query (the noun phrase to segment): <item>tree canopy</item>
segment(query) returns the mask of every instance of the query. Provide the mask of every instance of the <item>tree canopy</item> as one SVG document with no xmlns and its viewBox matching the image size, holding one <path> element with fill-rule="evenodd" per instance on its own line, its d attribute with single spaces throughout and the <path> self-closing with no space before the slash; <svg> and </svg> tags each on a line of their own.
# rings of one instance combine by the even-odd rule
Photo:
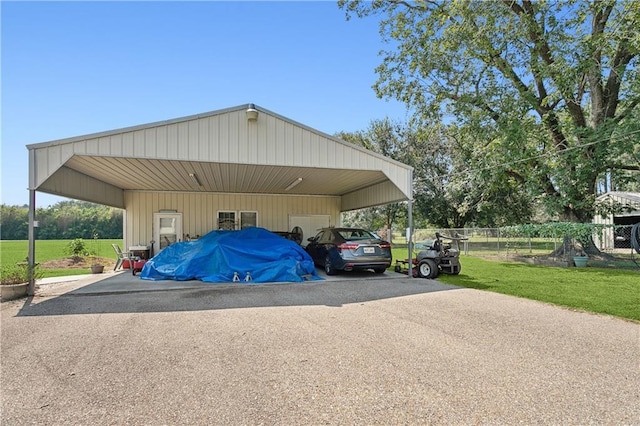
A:
<svg viewBox="0 0 640 426">
<path fill-rule="evenodd" d="M 122 238 L 123 226 L 123 215 L 122 210 L 106 206 L 80 201 L 61 201 L 50 207 L 36 209 L 36 219 L 39 223 L 37 230 L 37 238 L 42 240 L 55 239 L 69 239 L 82 238 L 91 239 L 97 234 L 99 239 L 107 239 Z M 0 232 L 2 240 L 28 240 L 28 206 L 13 206 L 2 204 L 0 208 Z"/>
<path fill-rule="evenodd" d="M 406 103 L 421 123 L 441 122 L 449 126 L 450 137 L 455 138 L 463 160 L 452 172 L 451 181 L 472 182 L 482 190 L 481 199 L 506 188 L 518 188 L 517 199 L 504 198 L 504 202 L 514 202 L 515 209 L 524 195 L 545 205 L 548 212 L 563 220 L 587 222 L 593 217 L 595 197 L 605 182 L 637 182 L 640 169 L 640 87 L 638 54 L 640 50 L 640 2 L 634 1 L 482 1 L 381 1 L 340 0 L 339 4 L 349 16 L 381 15 L 380 32 L 391 48 L 381 53 L 382 63 L 376 68 L 380 79 L 373 85 L 379 97 L 395 98 Z"/>
<path fill-rule="evenodd" d="M 467 155 L 452 130 L 440 125 L 424 127 L 415 124 L 393 122 L 387 118 L 382 120 L 373 120 L 366 130 L 353 133 L 340 132 L 336 136 L 414 167 L 414 225 L 419 226 L 432 226 L 460 228 L 470 224 L 491 227 L 517 223 L 529 220 L 533 213 L 532 204 L 519 186 L 513 182 L 506 182 L 489 190 L 473 179 L 461 174 L 451 174 L 452 169 L 463 168 Z M 373 229 L 392 228 L 396 224 L 407 227 L 406 208 L 401 202 L 384 206 L 365 209 L 349 215 L 346 221 Z"/>
</svg>

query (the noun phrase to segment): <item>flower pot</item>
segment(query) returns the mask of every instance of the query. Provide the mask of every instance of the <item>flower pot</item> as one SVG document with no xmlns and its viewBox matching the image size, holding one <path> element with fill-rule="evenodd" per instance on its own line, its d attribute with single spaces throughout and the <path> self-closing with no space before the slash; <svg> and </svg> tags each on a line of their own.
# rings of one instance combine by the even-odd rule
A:
<svg viewBox="0 0 640 426">
<path fill-rule="evenodd" d="M 94 274 L 98 274 L 103 273 L 104 267 L 104 265 L 92 265 L 91 268 L 91 272 Z"/>
<path fill-rule="evenodd" d="M 13 300 L 19 298 L 27 296 L 29 283 L 25 282 L 26 283 L 12 284 L 6 284 L 0 285 L 0 299 L 3 301 Z"/>
<path fill-rule="evenodd" d="M 574 256 L 573 258 L 575 266 L 578 267 L 586 267 L 587 265 L 588 256 Z"/>
</svg>

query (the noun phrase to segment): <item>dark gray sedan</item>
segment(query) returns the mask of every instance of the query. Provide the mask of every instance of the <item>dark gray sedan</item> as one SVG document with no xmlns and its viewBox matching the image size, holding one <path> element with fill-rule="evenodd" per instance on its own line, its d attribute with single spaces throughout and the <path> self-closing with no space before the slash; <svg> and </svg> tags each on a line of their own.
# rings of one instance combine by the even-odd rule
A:
<svg viewBox="0 0 640 426">
<path fill-rule="evenodd" d="M 328 275 L 333 275 L 340 271 L 373 269 L 377 273 L 383 273 L 392 263 L 391 244 L 370 231 L 358 228 L 322 228 L 315 237 L 309 238 L 306 249 L 316 265 L 323 267 Z"/>
</svg>

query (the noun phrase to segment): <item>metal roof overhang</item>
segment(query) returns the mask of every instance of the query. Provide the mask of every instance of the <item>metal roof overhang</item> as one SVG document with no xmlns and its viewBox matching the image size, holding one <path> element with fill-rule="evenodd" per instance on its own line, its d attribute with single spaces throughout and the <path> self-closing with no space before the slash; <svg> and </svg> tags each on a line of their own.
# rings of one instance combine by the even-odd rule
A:
<svg viewBox="0 0 640 426">
<path fill-rule="evenodd" d="M 38 189 L 42 192 L 124 208 L 124 191 L 166 191 L 265 194 L 308 195 L 343 196 L 390 182 L 382 171 L 327 168 L 290 167 L 267 165 L 241 164 L 115 157 L 74 155 L 57 171 L 52 174 Z M 102 190 L 88 192 L 80 188 L 77 192 L 68 184 L 57 184 L 68 180 L 60 177 L 71 174 L 77 177 L 76 181 L 92 181 L 102 186 Z M 407 200 L 399 189 L 396 198 L 387 202 Z M 303 179 L 290 189 L 286 189 L 300 178 Z M 198 179 L 191 178 L 193 173 Z"/>
</svg>

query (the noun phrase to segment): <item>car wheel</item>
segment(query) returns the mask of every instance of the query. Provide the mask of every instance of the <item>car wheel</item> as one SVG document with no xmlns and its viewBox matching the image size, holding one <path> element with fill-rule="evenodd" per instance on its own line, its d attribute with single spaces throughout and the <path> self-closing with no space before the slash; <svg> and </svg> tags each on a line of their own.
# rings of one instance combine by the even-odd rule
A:
<svg viewBox="0 0 640 426">
<path fill-rule="evenodd" d="M 334 275 L 338 272 L 337 271 L 333 266 L 329 255 L 327 255 L 325 259 L 325 261 L 324 268 L 327 275 Z"/>
<path fill-rule="evenodd" d="M 438 273 L 437 265 L 433 260 L 429 259 L 424 259 L 420 261 L 417 267 L 418 271 L 418 276 L 422 278 L 429 278 L 429 279 L 437 277 Z"/>
<path fill-rule="evenodd" d="M 374 268 L 374 272 L 377 274 L 381 274 L 385 272 L 386 270 L 386 268 Z"/>
</svg>

